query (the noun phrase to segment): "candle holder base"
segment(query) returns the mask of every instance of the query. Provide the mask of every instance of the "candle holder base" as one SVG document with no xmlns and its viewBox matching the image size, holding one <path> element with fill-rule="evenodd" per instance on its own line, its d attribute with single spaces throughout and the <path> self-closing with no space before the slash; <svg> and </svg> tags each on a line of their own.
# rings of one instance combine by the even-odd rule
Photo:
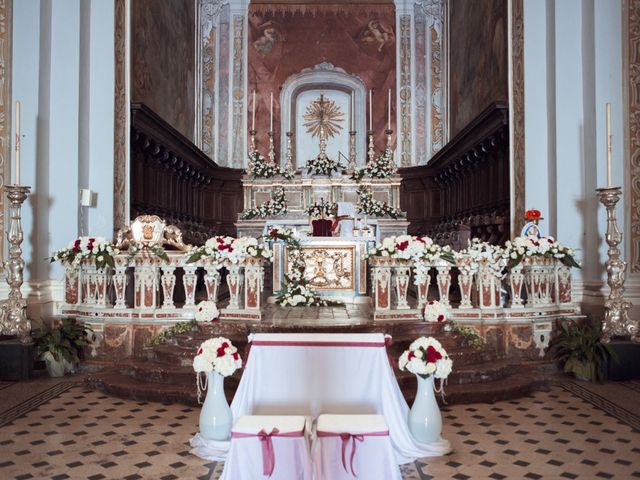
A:
<svg viewBox="0 0 640 480">
<path fill-rule="evenodd" d="M 632 305 L 624 298 L 626 262 L 621 259 L 621 254 L 618 246 L 622 241 L 622 233 L 618 230 L 615 208 L 621 196 L 621 187 L 608 187 L 595 189 L 599 200 L 605 207 L 607 212 L 607 227 L 605 239 L 609 247 L 608 252 L 608 259 L 605 263 L 607 274 L 607 282 L 610 288 L 610 293 L 605 303 L 605 313 L 602 331 L 602 341 L 608 342 L 615 338 L 630 339 L 634 341 L 640 341 L 638 323 L 630 318 L 628 312 Z"/>
<path fill-rule="evenodd" d="M 31 343 L 31 324 L 26 314 L 26 302 L 23 298 L 20 288 L 23 283 L 23 275 L 25 263 L 22 257 L 21 244 L 23 240 L 23 232 L 21 226 L 21 206 L 26 199 L 30 191 L 30 187 L 18 185 L 9 185 L 4 187 L 9 203 L 9 209 L 10 225 L 7 234 L 9 245 L 9 258 L 4 262 L 7 278 L 7 282 L 10 288 L 7 301 L 3 306 L 2 315 L 0 319 L 0 335 L 16 335 L 22 343 Z"/>
</svg>

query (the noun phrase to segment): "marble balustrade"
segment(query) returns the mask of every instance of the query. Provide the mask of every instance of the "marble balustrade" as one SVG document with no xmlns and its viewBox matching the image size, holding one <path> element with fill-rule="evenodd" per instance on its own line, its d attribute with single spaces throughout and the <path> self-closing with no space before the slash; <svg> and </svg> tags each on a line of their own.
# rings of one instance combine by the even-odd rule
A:
<svg viewBox="0 0 640 480">
<path fill-rule="evenodd" d="M 223 266 L 206 259 L 190 263 L 185 262 L 187 257 L 183 252 L 167 252 L 168 262 L 150 253 L 140 253 L 133 256 L 121 254 L 114 257 L 114 266 L 98 269 L 93 262 L 82 263 L 78 269 L 66 264 L 64 279 L 64 299 L 61 311 L 62 315 L 95 316 L 121 318 L 141 318 L 184 319 L 193 318 L 197 306 L 196 293 L 197 287 L 204 285 L 206 300 L 217 302 L 222 277 L 221 270 L 226 269 L 226 281 L 230 296 L 229 306 L 221 310 L 221 318 L 235 318 L 260 320 L 264 285 L 264 265 L 262 260 L 247 259 L 243 264 Z"/>
<path fill-rule="evenodd" d="M 476 269 L 461 268 L 443 260 L 429 264 L 422 264 L 423 273 L 416 282 L 415 268 L 409 261 L 392 259 L 387 257 L 370 258 L 372 294 L 375 320 L 384 320 L 421 318 L 426 303 L 433 300 L 443 303 L 450 311 L 450 317 L 468 318 L 483 317 L 481 312 L 485 311 L 494 316 L 513 316 L 514 312 L 521 311 L 531 316 L 552 310 L 565 311 L 567 306 L 572 313 L 578 310 L 572 299 L 571 269 L 555 259 L 533 258 L 509 270 L 506 275 L 497 275 L 491 265 L 481 265 Z M 407 299 L 410 290 L 415 295 L 415 301 Z M 410 303 L 415 304 L 415 308 L 410 308 Z"/>
</svg>

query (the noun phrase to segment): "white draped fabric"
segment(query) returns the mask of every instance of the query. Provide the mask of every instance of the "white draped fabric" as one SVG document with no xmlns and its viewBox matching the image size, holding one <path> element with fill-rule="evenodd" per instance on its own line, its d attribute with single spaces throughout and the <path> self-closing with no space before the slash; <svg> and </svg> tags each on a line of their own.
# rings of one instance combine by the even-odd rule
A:
<svg viewBox="0 0 640 480">
<path fill-rule="evenodd" d="M 271 435 L 270 440 L 272 451 L 273 470 L 269 473 L 272 480 L 313 480 L 313 469 L 309 449 L 309 439 L 306 433 L 304 417 L 283 416 L 253 416 L 240 418 L 234 427 L 230 448 L 220 480 L 253 480 L 269 477 L 265 472 L 265 442 L 258 436 L 264 432 L 278 432 Z"/>
<path fill-rule="evenodd" d="M 397 463 L 402 464 L 411 462 L 418 458 L 444 455 L 450 451 L 449 441 L 443 439 L 431 444 L 422 444 L 414 440 L 409 431 L 407 421 L 409 408 L 399 388 L 386 352 L 384 334 L 256 334 L 249 337 L 252 345 L 242 378 L 231 406 L 235 419 L 248 415 L 302 415 L 317 418 L 321 413 L 342 414 L 379 414 L 383 416 L 389 428 L 391 442 Z M 226 452 L 222 442 L 209 442 L 197 435 L 192 440 L 192 453 L 210 460 L 224 459 Z"/>
</svg>

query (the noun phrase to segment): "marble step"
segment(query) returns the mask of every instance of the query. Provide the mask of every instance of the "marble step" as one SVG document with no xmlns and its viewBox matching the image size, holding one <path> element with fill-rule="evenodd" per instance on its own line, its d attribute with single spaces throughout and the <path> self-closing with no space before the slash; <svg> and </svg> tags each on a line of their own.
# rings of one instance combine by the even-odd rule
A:
<svg viewBox="0 0 640 480">
<path fill-rule="evenodd" d="M 90 374 L 85 381 L 88 387 L 100 390 L 115 396 L 143 401 L 153 401 L 167 403 L 181 403 L 193 406 L 197 405 L 195 384 L 170 384 L 154 381 L 140 381 L 120 372 L 117 368 L 109 368 L 97 373 Z M 445 400 L 447 405 L 463 403 L 491 403 L 521 397 L 527 395 L 533 391 L 547 389 L 551 376 L 538 373 L 532 370 L 518 372 L 495 381 L 467 383 L 445 386 Z M 411 382 L 402 382 L 401 392 L 410 406 L 415 398 L 416 383 L 413 378 Z M 236 387 L 228 378 L 225 382 L 225 390 L 228 401 L 232 402 Z M 441 405 L 446 405 L 438 394 L 437 399 Z"/>
</svg>

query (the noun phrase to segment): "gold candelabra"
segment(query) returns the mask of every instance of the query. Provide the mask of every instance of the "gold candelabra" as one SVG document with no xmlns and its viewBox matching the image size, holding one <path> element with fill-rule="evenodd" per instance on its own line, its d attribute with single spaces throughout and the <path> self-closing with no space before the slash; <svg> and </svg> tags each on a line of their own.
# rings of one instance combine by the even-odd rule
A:
<svg viewBox="0 0 640 480">
<path fill-rule="evenodd" d="M 21 244 L 23 240 L 23 233 L 21 225 L 21 207 L 30 192 L 30 187 L 18 185 L 6 185 L 5 189 L 9 204 L 10 225 L 7 234 L 9 245 L 9 258 L 4 264 L 7 275 L 7 282 L 10 288 L 5 309 L 6 316 L 0 319 L 0 335 L 17 335 L 21 343 L 31 343 L 31 324 L 26 315 L 26 302 L 23 298 L 20 288 L 23 283 L 23 275 L 25 263 L 22 257 L 22 251 Z"/>
<path fill-rule="evenodd" d="M 622 241 L 622 232 L 618 229 L 615 210 L 621 194 L 621 187 L 596 188 L 599 201 L 605 206 L 607 213 L 607 227 L 605 239 L 609 247 L 608 252 L 608 259 L 605 263 L 607 274 L 607 282 L 610 288 L 610 293 L 605 303 L 605 314 L 603 328 L 603 341 L 608 342 L 615 337 L 620 337 L 625 339 L 640 340 L 638 336 L 638 322 L 629 318 L 628 312 L 632 305 L 623 296 L 625 290 L 624 285 L 625 280 L 626 262 L 622 261 L 618 246 Z"/>
</svg>

